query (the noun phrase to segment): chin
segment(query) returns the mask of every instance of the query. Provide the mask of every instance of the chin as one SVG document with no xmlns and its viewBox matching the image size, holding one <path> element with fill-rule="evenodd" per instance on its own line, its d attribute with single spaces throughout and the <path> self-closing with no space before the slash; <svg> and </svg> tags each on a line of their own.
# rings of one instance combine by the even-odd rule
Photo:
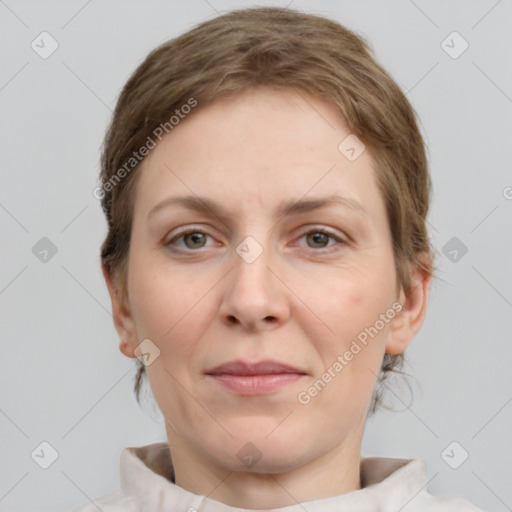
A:
<svg viewBox="0 0 512 512">
<path fill-rule="evenodd" d="M 232 436 L 220 444 L 216 441 L 212 441 L 206 451 L 212 454 L 216 453 L 219 463 L 233 471 L 246 471 L 254 473 L 282 473 L 291 470 L 313 458 L 314 444 L 314 437 L 313 432 L 307 432 L 303 425 L 300 429 L 295 422 L 290 422 L 286 429 L 284 424 L 278 425 L 282 419 L 249 417 L 243 422 L 238 421 L 236 427 L 232 425 L 227 427 Z"/>
<path fill-rule="evenodd" d="M 231 449 L 229 455 L 224 451 L 217 456 L 216 463 L 230 471 L 263 474 L 279 474 L 289 472 L 315 457 L 308 457 L 301 447 L 296 445 L 288 449 L 282 446 L 277 450 L 273 444 L 272 447 L 264 446 L 250 442 L 241 445 L 241 448 L 235 447 L 233 451 Z"/>
</svg>

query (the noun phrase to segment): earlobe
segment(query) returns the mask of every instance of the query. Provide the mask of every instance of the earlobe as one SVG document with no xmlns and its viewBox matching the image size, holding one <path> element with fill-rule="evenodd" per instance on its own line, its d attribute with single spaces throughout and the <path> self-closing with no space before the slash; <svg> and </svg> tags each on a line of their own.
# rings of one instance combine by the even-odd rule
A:
<svg viewBox="0 0 512 512">
<path fill-rule="evenodd" d="M 386 353 L 394 355 L 403 353 L 409 346 L 412 340 L 423 324 L 426 315 L 429 289 L 431 277 L 430 273 L 418 267 L 413 275 L 411 290 L 406 294 L 401 289 L 400 300 L 403 309 L 396 315 L 391 324 L 388 341 L 386 345 Z"/>
<path fill-rule="evenodd" d="M 128 357 L 133 358 L 137 357 L 134 353 L 137 344 L 137 340 L 134 322 L 131 313 L 126 293 L 121 293 L 116 283 L 114 277 L 102 263 L 102 271 L 108 290 L 111 301 L 114 324 L 120 340 L 119 346 L 122 353 Z"/>
</svg>

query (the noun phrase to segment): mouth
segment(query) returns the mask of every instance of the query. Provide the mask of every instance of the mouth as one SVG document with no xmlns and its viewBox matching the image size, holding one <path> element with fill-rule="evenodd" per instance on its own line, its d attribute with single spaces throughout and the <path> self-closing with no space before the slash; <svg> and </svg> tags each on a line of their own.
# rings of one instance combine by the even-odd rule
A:
<svg viewBox="0 0 512 512">
<path fill-rule="evenodd" d="M 307 375 L 304 370 L 282 363 L 275 361 L 262 361 L 253 363 L 242 361 L 234 361 L 225 363 L 205 372 L 205 374 L 214 379 L 217 383 L 230 390 L 242 395 L 260 395 L 274 392 L 287 385 L 294 383 Z"/>
</svg>

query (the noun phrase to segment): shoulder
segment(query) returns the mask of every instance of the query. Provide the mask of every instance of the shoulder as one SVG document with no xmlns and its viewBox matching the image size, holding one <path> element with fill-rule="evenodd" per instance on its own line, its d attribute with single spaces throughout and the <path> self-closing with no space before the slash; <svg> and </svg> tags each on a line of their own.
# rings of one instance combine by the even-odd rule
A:
<svg viewBox="0 0 512 512">
<path fill-rule="evenodd" d="M 72 512 L 98 512 L 99 509 L 103 512 L 141 512 L 140 504 L 136 498 L 125 493 L 120 490 L 116 490 L 99 498 L 89 502 L 73 510 Z"/>
<path fill-rule="evenodd" d="M 467 500 L 461 497 L 444 497 L 431 494 L 428 489 L 427 471 L 426 462 L 422 459 L 399 459 L 391 458 L 372 457 L 361 460 L 361 475 L 366 491 L 365 499 L 377 506 L 376 510 L 395 512 L 399 510 L 403 512 L 484 512 Z"/>
</svg>

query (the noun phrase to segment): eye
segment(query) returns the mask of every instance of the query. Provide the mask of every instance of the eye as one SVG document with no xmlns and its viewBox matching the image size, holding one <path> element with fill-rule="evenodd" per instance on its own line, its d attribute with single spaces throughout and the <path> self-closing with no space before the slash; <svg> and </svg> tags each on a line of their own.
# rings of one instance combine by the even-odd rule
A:
<svg viewBox="0 0 512 512">
<path fill-rule="evenodd" d="M 178 234 L 164 244 L 172 250 L 178 252 L 195 251 L 207 247 L 207 239 L 214 240 L 211 236 L 203 232 L 196 229 L 190 229 Z M 333 245 L 346 243 L 343 239 L 324 229 L 317 228 L 304 233 L 299 240 L 305 239 L 307 247 L 311 249 L 324 249 Z M 298 245 L 304 247 L 303 243 Z"/>
<path fill-rule="evenodd" d="M 338 243 L 346 243 L 342 239 L 330 232 L 323 229 L 315 229 L 303 234 L 301 238 L 306 240 L 307 247 L 314 249 L 323 249 L 329 247 Z M 328 243 L 330 238 L 334 242 Z"/>
<path fill-rule="evenodd" d="M 164 245 L 170 246 L 172 251 L 175 247 L 179 250 L 193 250 L 200 249 L 206 246 L 206 242 L 208 238 L 212 238 L 210 236 L 200 231 L 196 230 L 189 230 L 179 234 L 170 240 Z"/>
</svg>

